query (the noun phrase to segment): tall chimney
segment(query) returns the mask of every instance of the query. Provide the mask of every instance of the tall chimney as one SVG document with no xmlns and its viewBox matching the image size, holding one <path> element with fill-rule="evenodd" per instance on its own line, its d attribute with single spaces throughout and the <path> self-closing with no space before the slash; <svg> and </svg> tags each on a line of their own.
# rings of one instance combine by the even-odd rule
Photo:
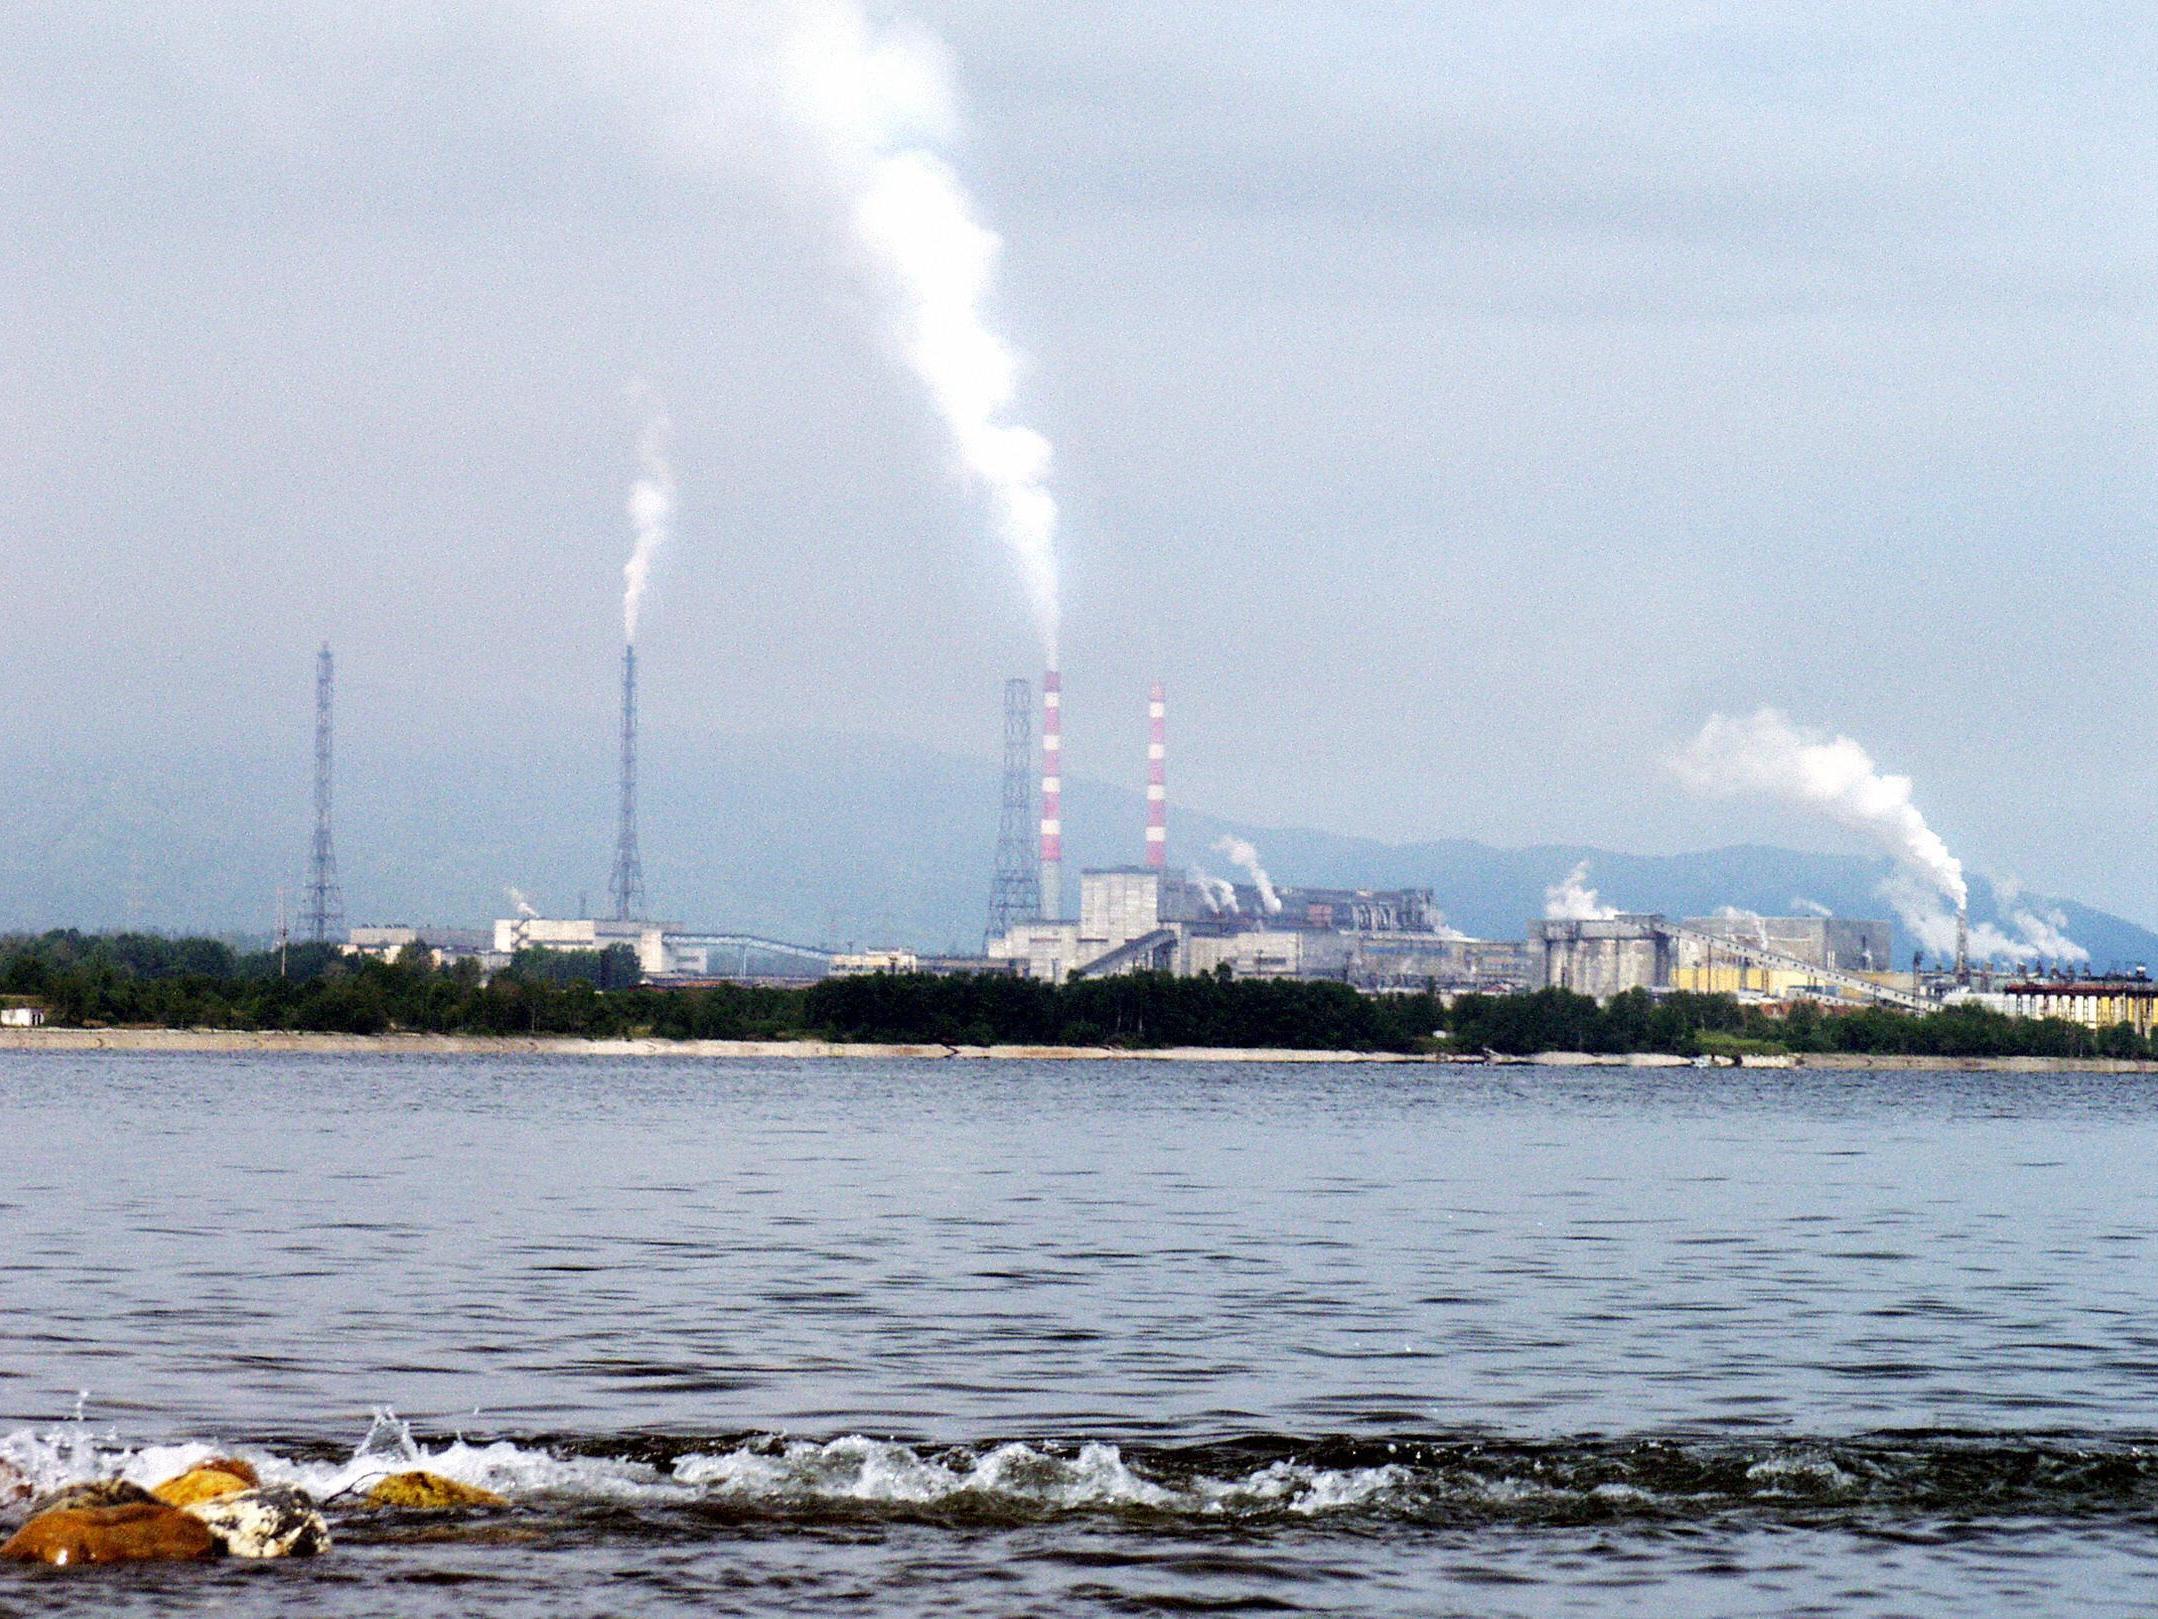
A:
<svg viewBox="0 0 2158 1619">
<path fill-rule="evenodd" d="M 1968 949 L 1968 920 L 1967 905 L 1959 905 L 1956 920 L 1956 952 L 1955 975 L 1958 984 L 1967 986 L 1970 981 L 1970 973 Z"/>
<path fill-rule="evenodd" d="M 1165 750 L 1165 700 L 1163 683 L 1156 681 L 1151 688 L 1149 704 L 1149 725 L 1146 846 L 1146 864 L 1158 873 L 1165 867 L 1166 833 Z"/>
<path fill-rule="evenodd" d="M 1043 695 L 1043 764 L 1040 857 L 1041 914 L 1045 920 L 1061 920 L 1063 894 L 1061 880 L 1061 674 L 1053 670 L 1045 673 Z"/>
</svg>

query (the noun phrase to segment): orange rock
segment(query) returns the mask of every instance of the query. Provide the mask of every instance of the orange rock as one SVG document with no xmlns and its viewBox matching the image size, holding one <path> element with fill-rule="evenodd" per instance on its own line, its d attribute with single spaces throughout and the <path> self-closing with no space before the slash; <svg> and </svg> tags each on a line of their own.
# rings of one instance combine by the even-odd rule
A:
<svg viewBox="0 0 2158 1619">
<path fill-rule="evenodd" d="M 366 1499 L 377 1506 L 432 1509 L 459 1507 L 497 1507 L 507 1505 L 507 1498 L 496 1492 L 466 1484 L 424 1470 L 414 1470 L 388 1475 L 367 1490 Z"/>
<path fill-rule="evenodd" d="M 0 1548 L 0 1557 L 39 1561 L 58 1566 L 143 1560 L 193 1560 L 215 1555 L 219 1544 L 207 1526 L 185 1512 L 154 1502 L 105 1507 L 59 1508 L 34 1517 Z"/>
<path fill-rule="evenodd" d="M 32 1516 L 65 1509 L 96 1508 L 153 1503 L 154 1499 L 149 1492 L 130 1482 L 117 1478 L 106 1478 L 65 1487 L 34 1500 L 29 1508 Z"/>
<path fill-rule="evenodd" d="M 219 1462 L 197 1467 L 153 1487 L 151 1494 L 159 1501 L 171 1506 L 184 1507 L 200 1502 L 246 1491 L 257 1484 L 250 1467 L 244 1475 Z M 246 1467 L 246 1463 L 235 1463 L 231 1467 Z"/>
</svg>

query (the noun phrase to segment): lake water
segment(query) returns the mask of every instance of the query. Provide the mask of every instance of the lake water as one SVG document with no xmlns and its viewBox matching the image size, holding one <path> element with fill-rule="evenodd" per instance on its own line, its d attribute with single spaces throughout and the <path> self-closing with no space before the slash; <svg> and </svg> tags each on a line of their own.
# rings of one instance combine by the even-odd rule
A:
<svg viewBox="0 0 2158 1619">
<path fill-rule="evenodd" d="M 2142 1613 L 2158 1592 L 2158 1093 L 2141 1077 L 1250 1066 L 0 1054 L 0 1456 L 47 1484 L 117 1470 L 147 1481 L 226 1449 L 324 1493 L 414 1461 L 508 1493 L 508 1512 L 450 1521 L 333 1509 L 337 1548 L 312 1564 L 0 1572 L 0 1613 L 422 1614 L 1786 1614 Z"/>
</svg>

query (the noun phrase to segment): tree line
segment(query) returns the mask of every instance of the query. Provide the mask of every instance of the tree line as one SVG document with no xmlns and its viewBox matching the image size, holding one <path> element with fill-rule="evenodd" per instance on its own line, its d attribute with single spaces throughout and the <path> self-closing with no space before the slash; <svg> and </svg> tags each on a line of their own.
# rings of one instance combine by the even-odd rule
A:
<svg viewBox="0 0 2158 1619">
<path fill-rule="evenodd" d="M 1784 1015 L 1722 995 L 1625 993 L 1605 1003 L 1563 990 L 1445 998 L 1431 992 L 1370 996 L 1338 983 L 1133 974 L 1057 985 L 999 975 L 834 977 L 804 987 L 732 985 L 667 990 L 637 984 L 632 953 L 526 950 L 489 978 L 470 961 L 436 969 L 424 947 L 409 947 L 393 960 L 349 957 L 326 945 L 293 945 L 286 951 L 240 952 L 217 940 L 66 931 L 0 937 L 0 996 L 38 1000 L 55 1024 L 268 1030 L 784 1040 L 804 1038 L 895 1043 L 1188 1046 L 1532 1055 L 1541 1052 L 1714 1054 L 1748 1052 L 2153 1058 L 2153 1043 L 2125 1026 L 2096 1031 L 2060 1020 L 2021 1020 L 1972 1006 L 1914 1015 L 1888 1009 L 1832 1010 L 1801 1003 Z"/>
</svg>

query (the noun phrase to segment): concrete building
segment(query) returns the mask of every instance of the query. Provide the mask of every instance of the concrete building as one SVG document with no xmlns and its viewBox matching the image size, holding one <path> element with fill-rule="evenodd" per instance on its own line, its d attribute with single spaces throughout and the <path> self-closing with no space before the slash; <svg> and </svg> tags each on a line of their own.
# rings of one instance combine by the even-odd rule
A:
<svg viewBox="0 0 2158 1619">
<path fill-rule="evenodd" d="M 32 1028 L 44 1026 L 47 1018 L 46 1009 L 40 1005 L 18 1004 L 0 1007 L 0 1027 L 19 1028 Z"/>
<path fill-rule="evenodd" d="M 1602 1000 L 1635 989 L 1670 988 L 1676 953 L 1674 940 L 1664 917 L 1651 914 L 1621 914 L 1603 919 L 1543 919 L 1530 924 L 1527 950 L 1531 987 L 1565 989 Z"/>
</svg>

